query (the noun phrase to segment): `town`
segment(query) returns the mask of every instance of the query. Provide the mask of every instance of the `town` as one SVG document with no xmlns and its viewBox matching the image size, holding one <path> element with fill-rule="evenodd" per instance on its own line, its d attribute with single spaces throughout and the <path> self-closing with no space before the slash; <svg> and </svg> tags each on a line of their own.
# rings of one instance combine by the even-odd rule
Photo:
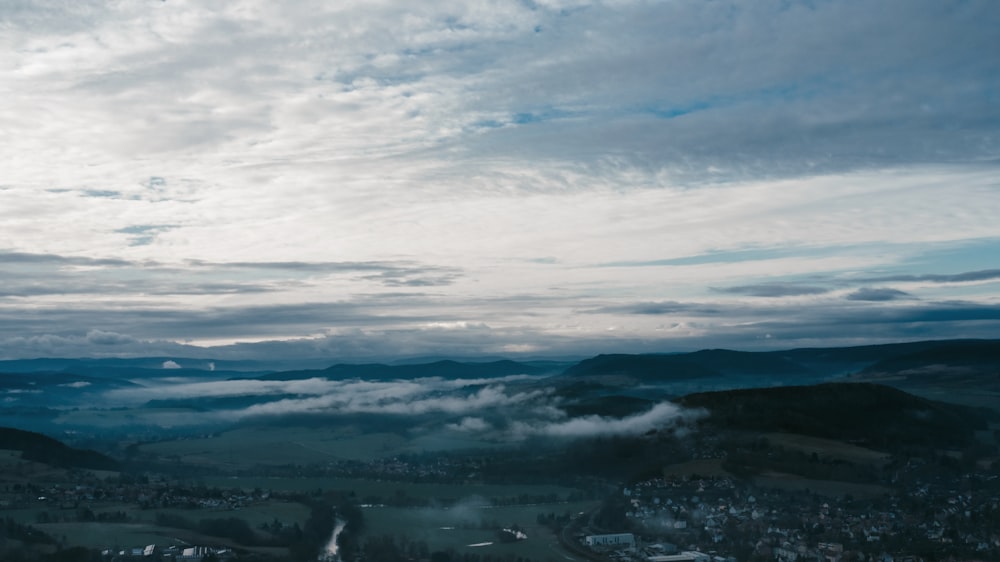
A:
<svg viewBox="0 0 1000 562">
<path fill-rule="evenodd" d="M 632 530 L 626 549 L 615 545 L 596 547 L 613 559 L 658 561 L 685 560 L 700 552 L 720 560 L 838 561 L 843 560 L 934 560 L 949 557 L 958 560 L 991 560 L 1000 558 L 1000 474 L 994 469 L 964 473 L 957 479 L 928 480 L 914 479 L 912 485 L 884 496 L 858 499 L 849 496 L 833 497 L 806 491 L 786 491 L 749 486 L 730 477 L 654 478 L 621 488 L 619 496 L 608 503 L 621 510 L 620 528 Z M 913 462 L 907 465 L 911 473 L 925 473 L 925 463 Z"/>
</svg>

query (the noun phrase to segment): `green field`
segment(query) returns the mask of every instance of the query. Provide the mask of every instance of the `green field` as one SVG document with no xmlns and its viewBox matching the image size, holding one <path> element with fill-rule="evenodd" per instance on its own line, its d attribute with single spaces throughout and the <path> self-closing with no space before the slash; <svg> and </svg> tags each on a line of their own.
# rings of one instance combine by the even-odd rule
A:
<svg viewBox="0 0 1000 562">
<path fill-rule="evenodd" d="M 0 466 L 15 464 L 22 461 L 20 460 L 22 455 L 21 451 L 4 449 L 0 449 Z"/>
<path fill-rule="evenodd" d="M 0 449 L 0 482 L 29 482 L 62 481 L 67 473 L 64 469 L 56 468 L 45 464 L 22 459 L 22 451 Z"/>
<path fill-rule="evenodd" d="M 172 420 L 183 419 L 183 417 L 198 413 L 197 410 L 182 408 L 169 409 L 165 408 L 152 410 L 139 408 L 121 409 L 91 409 L 81 408 L 62 412 L 55 420 L 56 423 L 72 426 L 82 425 L 96 428 L 115 429 L 130 425 L 134 426 L 155 425 L 159 423 L 169 426 L 177 422 Z"/>
<path fill-rule="evenodd" d="M 37 524 L 37 528 L 60 540 L 64 539 L 66 544 L 97 549 L 114 548 L 135 548 L 153 544 L 163 547 L 170 546 L 209 545 L 217 546 L 234 547 L 256 552 L 279 556 L 286 555 L 288 550 L 278 547 L 244 547 L 226 539 L 199 534 L 191 531 L 157 526 L 152 524 L 138 523 L 96 523 L 72 522 L 70 523 L 57 523 Z"/>
<path fill-rule="evenodd" d="M 0 516 L 9 517 L 20 522 L 33 525 L 57 538 L 65 538 L 68 544 L 99 548 L 115 546 L 137 546 L 149 544 L 169 545 L 195 541 L 202 537 L 195 532 L 156 525 L 158 514 L 178 516 L 195 523 L 204 519 L 240 518 L 246 521 L 253 528 L 277 519 L 288 526 L 297 523 L 302 527 L 310 514 L 308 508 L 301 504 L 279 500 L 270 500 L 239 509 L 227 510 L 166 508 L 144 510 L 133 504 L 101 504 L 91 506 L 95 514 L 124 512 L 128 518 L 128 522 L 67 522 L 37 523 L 39 516 L 43 512 L 54 518 L 75 515 L 75 510 L 68 511 L 41 507 L 0 511 Z M 212 538 L 209 542 L 213 544 L 230 544 L 223 539 Z"/>
<path fill-rule="evenodd" d="M 272 500 L 238 509 L 228 510 L 164 508 L 130 513 L 134 517 L 145 521 L 154 522 L 157 514 L 179 516 L 195 522 L 204 519 L 237 518 L 247 521 L 251 527 L 256 528 L 262 523 L 270 523 L 276 518 L 286 524 L 298 523 L 302 525 L 309 516 L 309 509 L 300 503 Z"/>
<path fill-rule="evenodd" d="M 425 541 L 431 551 L 453 549 L 460 552 L 474 552 L 499 556 L 513 555 L 527 557 L 537 560 L 577 560 L 573 556 L 562 551 L 556 538 L 550 530 L 537 524 L 538 514 L 577 514 L 595 509 L 600 505 L 597 501 L 493 507 L 484 499 L 471 498 L 449 508 L 413 508 L 371 507 L 363 509 L 367 536 L 376 537 L 386 535 L 405 536 L 408 541 Z M 185 530 L 159 526 L 154 523 L 157 514 L 177 515 L 193 521 L 209 518 L 237 517 L 247 520 L 253 527 L 276 518 L 286 523 L 297 522 L 301 525 L 308 516 L 308 508 L 295 503 L 272 501 L 243 509 L 227 511 L 172 509 L 144 510 L 130 509 L 126 506 L 105 506 L 94 511 L 126 511 L 134 520 L 127 523 L 77 522 L 35 523 L 37 528 L 68 544 L 97 548 L 139 547 L 150 544 L 167 545 L 205 544 L 236 546 L 230 541 Z M 499 543 L 496 532 L 498 528 L 516 525 L 523 529 L 529 539 L 512 543 Z M 32 520 L 39 510 L 8 511 L 3 514 L 23 520 Z M 282 553 L 281 549 L 255 549 L 256 551 Z"/>
<path fill-rule="evenodd" d="M 828 458 L 858 464 L 868 464 L 882 466 L 891 460 L 890 454 L 834 440 L 788 433 L 768 433 L 761 436 L 769 440 L 771 445 L 808 454 L 816 453 L 820 458 Z"/>
<path fill-rule="evenodd" d="M 367 496 L 392 497 L 400 490 L 412 498 L 450 502 L 474 496 L 487 498 L 513 499 L 522 495 L 541 496 L 555 494 L 560 498 L 564 498 L 578 491 L 572 488 L 552 485 L 509 485 L 410 483 L 357 478 L 310 477 L 306 478 L 228 477 L 216 477 L 199 480 L 208 486 L 227 489 L 236 488 L 251 490 L 256 488 L 288 492 L 335 491 L 354 492 L 359 500 Z"/>
<path fill-rule="evenodd" d="M 568 512 L 575 514 L 596 509 L 599 502 L 583 502 L 544 504 L 525 506 L 493 507 L 478 505 L 474 502 L 468 502 L 452 508 L 405 508 L 375 507 L 364 510 L 368 536 L 380 536 L 386 534 L 405 536 L 412 541 L 425 541 L 432 551 L 454 549 L 459 552 L 472 552 L 497 556 L 513 555 L 527 557 L 536 560 L 577 560 L 577 558 L 563 551 L 550 530 L 537 524 L 537 515 L 552 513 L 559 515 Z M 528 536 L 527 540 L 510 543 L 499 543 L 495 530 L 515 524 L 520 526 Z M 494 543 L 489 545 L 476 546 L 484 543 Z"/>
<path fill-rule="evenodd" d="M 806 491 L 830 497 L 841 497 L 845 495 L 850 495 L 857 499 L 871 498 L 883 496 L 889 493 L 890 489 L 879 485 L 810 479 L 790 474 L 771 472 L 753 478 L 754 484 L 766 488 L 772 488 L 787 491 Z"/>
<path fill-rule="evenodd" d="M 702 477 L 729 477 L 732 475 L 722 468 L 722 459 L 697 459 L 688 462 L 672 464 L 664 467 L 663 472 L 664 477 L 671 477 L 686 478 L 696 475 Z"/>
<path fill-rule="evenodd" d="M 153 544 L 165 546 L 186 544 L 186 542 L 176 537 L 180 531 L 144 523 L 67 522 L 63 523 L 47 523 L 34 525 L 39 529 L 58 539 L 65 538 L 67 544 L 92 548 L 137 547 Z"/>
<path fill-rule="evenodd" d="M 496 446 L 492 443 L 468 440 L 442 439 L 434 436 L 410 437 L 388 432 L 374 433 L 362 433 L 351 427 L 309 428 L 280 427 L 276 428 L 259 427 L 255 428 L 242 428 L 205 437 L 143 444 L 140 451 L 190 464 L 237 468 L 259 465 L 315 464 L 338 460 L 357 460 L 366 461 L 405 454 L 461 448 L 478 448 Z"/>
</svg>

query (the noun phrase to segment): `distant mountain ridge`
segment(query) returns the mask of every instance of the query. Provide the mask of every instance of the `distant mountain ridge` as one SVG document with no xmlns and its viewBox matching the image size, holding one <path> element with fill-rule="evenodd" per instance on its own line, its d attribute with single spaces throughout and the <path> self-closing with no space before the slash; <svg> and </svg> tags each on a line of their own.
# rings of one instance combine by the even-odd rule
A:
<svg viewBox="0 0 1000 562">
<path fill-rule="evenodd" d="M 516 375 L 542 375 L 551 371 L 552 367 L 544 365 L 536 365 L 506 360 L 483 362 L 461 362 L 450 360 L 442 360 L 429 363 L 413 364 L 387 364 L 379 363 L 357 364 L 340 363 L 321 370 L 288 371 L 273 373 L 257 377 L 261 380 L 297 380 L 317 377 L 337 380 L 358 378 L 368 380 L 408 380 L 433 377 L 450 378 L 497 378 Z"/>
<path fill-rule="evenodd" d="M 93 392 L 114 386 L 129 385 L 153 378 L 180 377 L 196 380 L 249 379 L 283 381 L 323 378 L 330 380 L 410 380 L 435 377 L 451 379 L 493 379 L 515 375 L 544 376 L 557 375 L 548 382 L 568 392 L 596 398 L 614 388 L 616 393 L 631 387 L 636 397 L 649 398 L 639 393 L 639 387 L 658 387 L 661 394 L 676 396 L 704 390 L 810 384 L 838 380 L 880 382 L 929 394 L 957 389 L 968 394 L 971 387 L 989 389 L 993 394 L 978 397 L 983 405 L 1000 394 L 1000 340 L 944 340 L 827 348 L 804 348 L 763 352 L 709 349 L 685 353 L 642 354 L 601 354 L 578 362 L 538 360 L 516 361 L 505 359 L 483 361 L 443 359 L 424 362 L 337 363 L 294 370 L 262 370 L 259 362 L 156 357 L 136 358 L 0 360 L 0 388 L 21 389 L 18 405 L 46 406 L 45 400 L 71 399 L 73 391 Z M 315 364 L 315 359 L 287 362 L 291 364 Z M 49 388 L 43 397 L 36 392 L 43 387 Z"/>
<path fill-rule="evenodd" d="M 233 360 L 168 356 L 147 356 L 149 357 L 54 358 L 10 359 L 0 360 L 0 373 L 63 372 L 73 372 L 81 374 L 103 374 L 147 376 L 151 374 L 176 373 L 192 374 L 213 372 L 256 373 L 272 372 L 277 370 L 295 368 L 321 368 L 329 362 L 319 359 L 295 359 L 270 361 L 264 360 Z"/>
<path fill-rule="evenodd" d="M 623 354 L 601 355 L 582 361 L 563 372 L 565 376 L 575 377 L 616 375 L 632 377 L 651 382 L 668 382 L 687 379 L 740 375 L 781 375 L 810 373 L 810 369 L 774 353 L 745 352 L 720 349 L 713 349 L 681 354 L 659 355 L 627 355 Z"/>
<path fill-rule="evenodd" d="M 0 373 L 66 372 L 86 376 L 166 375 L 227 374 L 249 378 L 265 377 L 282 373 L 310 373 L 325 372 L 327 376 L 347 376 L 353 373 L 380 378 L 417 378 L 425 376 L 453 376 L 471 371 L 488 376 L 506 376 L 512 374 L 543 374 L 561 372 L 567 376 L 624 375 L 655 380 L 669 380 L 712 376 L 824 374 L 879 370 L 901 367 L 904 361 L 968 366 L 989 364 L 991 368 L 1000 366 L 1000 340 L 933 340 L 927 341 L 826 348 L 799 348 L 776 351 L 743 351 L 724 349 L 705 349 L 693 352 L 630 354 L 601 354 L 581 361 L 532 359 L 524 360 L 499 359 L 494 357 L 456 359 L 429 357 L 403 360 L 331 364 L 321 359 L 288 359 L 284 368 L 274 368 L 277 361 L 231 360 L 158 356 L 129 358 L 48 358 L 0 360 Z"/>
<path fill-rule="evenodd" d="M 715 377 L 768 376 L 794 380 L 798 377 L 804 382 L 813 382 L 837 375 L 859 372 L 898 370 L 933 364 L 1000 371 L 1000 340 L 948 340 L 833 348 L 803 348 L 781 351 L 756 352 L 710 349 L 687 353 L 665 354 L 616 354 L 600 355 L 582 361 L 564 371 L 563 375 L 569 377 L 604 377 L 611 376 L 628 377 L 640 382 L 674 382 Z"/>
<path fill-rule="evenodd" d="M 82 388 L 86 387 L 103 388 L 113 388 L 135 386 L 134 384 L 126 380 L 110 378 L 85 376 L 73 372 L 57 371 L 53 372 L 47 371 L 38 371 L 27 373 L 10 373 L 0 372 L 0 389 L 10 390 L 15 389 L 41 389 L 54 386 Z"/>
</svg>

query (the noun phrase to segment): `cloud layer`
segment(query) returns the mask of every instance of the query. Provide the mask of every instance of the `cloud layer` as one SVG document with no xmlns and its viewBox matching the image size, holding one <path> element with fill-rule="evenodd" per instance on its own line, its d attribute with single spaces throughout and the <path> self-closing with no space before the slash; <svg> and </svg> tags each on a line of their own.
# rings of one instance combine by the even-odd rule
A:
<svg viewBox="0 0 1000 562">
<path fill-rule="evenodd" d="M 921 337 L 1000 336 L 996 318 L 1000 241 L 1000 146 L 1000 58 L 1000 6 L 987 0 L 942 3 L 934 0 L 703 2 L 544 0 L 512 3 L 447 1 L 424 5 L 402 2 L 109 2 L 20 2 L 0 8 L 1 151 L 7 164 L 0 180 L 0 356 L 168 354 L 221 344 L 211 355 L 309 354 L 366 357 L 417 354 L 586 353 L 592 350 L 666 350 L 705 346 L 809 345 Z M 815 320 L 831 313 L 844 322 L 823 332 Z"/>
<path fill-rule="evenodd" d="M 521 440 L 532 437 L 578 438 L 618 435 L 639 435 L 650 431 L 670 428 L 699 416 L 699 412 L 686 410 L 667 402 L 657 404 L 647 411 L 622 418 L 607 418 L 594 415 L 569 419 L 551 388 L 540 389 L 534 386 L 536 378 L 524 374 L 492 379 L 448 379 L 431 377 L 408 381 L 330 380 L 318 377 L 294 381 L 230 380 L 187 382 L 169 378 L 143 381 L 143 386 L 114 389 L 102 394 L 102 403 L 114 406 L 142 406 L 154 395 L 158 401 L 168 400 L 175 407 L 203 404 L 205 400 L 244 398 L 251 404 L 228 408 L 222 400 L 208 411 L 179 414 L 173 411 L 161 412 L 149 407 L 142 418 L 148 423 L 169 427 L 260 420 L 272 421 L 287 416 L 314 416 L 339 417 L 361 415 L 386 416 L 399 419 L 409 425 L 414 418 L 430 424 L 420 431 L 444 431 L 498 441 Z"/>
</svg>

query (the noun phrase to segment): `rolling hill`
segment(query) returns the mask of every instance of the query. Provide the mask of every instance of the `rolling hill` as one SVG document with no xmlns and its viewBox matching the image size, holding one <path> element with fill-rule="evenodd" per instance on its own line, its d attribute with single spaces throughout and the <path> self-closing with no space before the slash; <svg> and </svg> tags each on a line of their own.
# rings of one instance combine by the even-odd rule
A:
<svg viewBox="0 0 1000 562">
<path fill-rule="evenodd" d="M 984 410 L 925 399 L 891 387 L 867 383 L 828 383 L 818 385 L 747 389 L 691 394 L 677 401 L 685 407 L 705 409 L 710 413 L 703 423 L 709 428 L 769 432 L 784 432 L 849 442 L 883 450 L 893 450 L 901 447 L 914 446 L 948 449 L 962 447 L 973 442 L 975 431 L 988 429 L 989 420 L 996 415 Z"/>
<path fill-rule="evenodd" d="M 119 465 L 117 461 L 98 452 L 86 449 L 76 449 L 43 434 L 7 427 L 0 427 L 0 449 L 8 450 L 21 451 L 23 459 L 43 463 L 62 468 L 81 468 L 95 470 L 119 470 Z"/>
</svg>

